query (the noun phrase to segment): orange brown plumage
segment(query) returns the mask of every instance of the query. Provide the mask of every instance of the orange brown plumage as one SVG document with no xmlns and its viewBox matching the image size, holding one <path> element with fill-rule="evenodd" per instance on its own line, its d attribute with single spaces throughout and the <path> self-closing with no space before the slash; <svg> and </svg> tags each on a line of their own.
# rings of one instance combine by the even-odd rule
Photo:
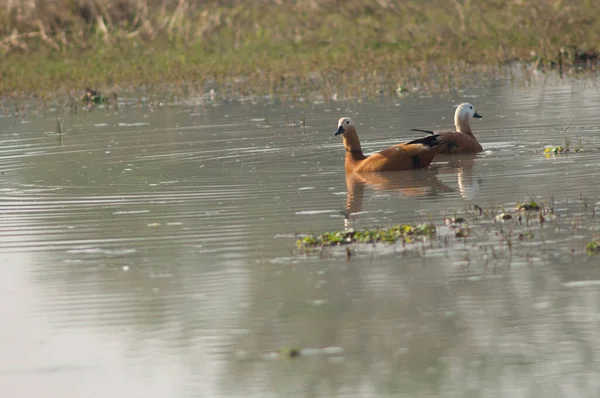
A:
<svg viewBox="0 0 600 398">
<path fill-rule="evenodd" d="M 439 151 L 440 154 L 452 154 L 475 153 L 482 152 L 482 147 L 473 134 L 470 124 L 470 120 L 474 118 L 483 118 L 475 110 L 472 104 L 468 103 L 462 103 L 457 107 L 454 119 L 455 127 L 456 131 L 436 131 L 420 129 L 411 129 L 411 131 L 416 131 L 425 132 L 429 134 L 435 134 L 440 136 L 440 140 L 447 141 Z"/>
<path fill-rule="evenodd" d="M 423 168 L 429 165 L 442 146 L 444 141 L 436 134 L 405 143 L 395 145 L 373 154 L 366 156 L 363 154 L 360 142 L 356 128 L 351 119 L 347 117 L 341 117 L 338 122 L 338 128 L 334 135 L 342 135 L 344 146 L 346 150 L 345 163 L 345 169 L 347 173 L 354 172 L 373 172 L 407 170 Z"/>
</svg>

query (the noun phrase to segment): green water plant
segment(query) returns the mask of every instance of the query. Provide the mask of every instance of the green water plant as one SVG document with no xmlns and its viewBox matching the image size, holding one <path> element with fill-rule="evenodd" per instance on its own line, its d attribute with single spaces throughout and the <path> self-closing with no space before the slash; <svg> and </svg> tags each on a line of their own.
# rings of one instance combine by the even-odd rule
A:
<svg viewBox="0 0 600 398">
<path fill-rule="evenodd" d="M 468 237 L 470 233 L 470 229 L 466 227 L 461 227 L 456 229 L 455 236 L 457 238 L 464 238 Z"/>
<path fill-rule="evenodd" d="M 391 244 L 400 241 L 406 243 L 410 243 L 416 239 L 435 236 L 436 228 L 434 224 L 428 223 L 421 224 L 406 224 L 398 225 L 387 228 L 380 228 L 360 230 L 351 229 L 347 230 L 332 232 L 326 232 L 320 235 L 308 235 L 296 241 L 299 248 L 306 248 L 335 246 L 356 243 L 384 243 Z"/>
<path fill-rule="evenodd" d="M 513 217 L 511 214 L 505 213 L 504 212 L 495 216 L 494 220 L 497 221 L 507 221 L 513 219 Z"/>
<path fill-rule="evenodd" d="M 286 348 L 282 348 L 278 351 L 280 358 L 284 358 L 291 359 L 299 357 L 301 355 L 301 351 L 299 348 L 293 347 L 284 347 Z"/>
<path fill-rule="evenodd" d="M 454 217 L 449 217 L 444 219 L 445 224 L 450 227 L 455 227 L 458 225 L 456 224 L 461 224 L 466 222 L 466 220 L 464 217 L 460 216 L 456 216 Z"/>
<path fill-rule="evenodd" d="M 594 255 L 600 253 L 600 241 L 596 240 L 591 240 L 593 241 L 588 242 L 585 248 L 588 255 Z"/>
<path fill-rule="evenodd" d="M 555 146 L 547 147 L 544 151 L 545 155 L 558 154 L 562 154 L 570 152 L 574 152 L 577 153 L 582 151 L 582 148 L 577 148 L 571 149 L 567 147 L 562 146 L 558 145 L 560 146 Z"/>
<path fill-rule="evenodd" d="M 540 209 L 540 205 L 534 201 L 533 200 L 528 202 L 524 203 L 517 204 L 516 208 L 514 209 L 517 211 L 539 211 Z"/>
<path fill-rule="evenodd" d="M 565 141 L 564 146 L 559 145 L 557 146 L 550 146 L 545 148 L 544 152 L 546 155 L 559 154 L 573 152 L 577 153 L 583 151 L 583 145 L 581 137 L 578 138 L 579 147 L 575 148 L 571 148 L 571 137 L 565 136 Z M 565 133 L 566 135 L 568 129 L 570 126 L 565 127 Z"/>
<path fill-rule="evenodd" d="M 519 233 L 518 238 L 520 240 L 530 240 L 534 238 L 534 234 L 530 231 L 524 231 L 526 232 Z"/>
<path fill-rule="evenodd" d="M 86 88 L 83 96 L 82 97 L 82 102 L 89 104 L 99 105 L 105 102 L 105 98 L 98 91 L 90 89 L 91 88 Z"/>
</svg>

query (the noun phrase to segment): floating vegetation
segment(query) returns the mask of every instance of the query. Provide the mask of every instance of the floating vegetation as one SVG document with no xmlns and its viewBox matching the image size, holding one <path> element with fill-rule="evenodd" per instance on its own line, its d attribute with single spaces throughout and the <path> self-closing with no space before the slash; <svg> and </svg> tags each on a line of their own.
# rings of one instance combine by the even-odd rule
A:
<svg viewBox="0 0 600 398">
<path fill-rule="evenodd" d="M 586 244 L 586 252 L 589 254 L 587 255 L 592 255 L 600 253 L 600 241 L 594 240 Z"/>
<path fill-rule="evenodd" d="M 525 231 L 527 232 L 519 233 L 518 238 L 520 240 L 530 240 L 534 238 L 534 234 L 530 231 Z"/>
<path fill-rule="evenodd" d="M 398 85 L 396 89 L 396 93 L 398 96 L 402 96 L 402 94 L 407 93 L 409 91 L 406 87 L 399 85 Z"/>
<path fill-rule="evenodd" d="M 283 348 L 279 350 L 279 354 L 281 358 L 289 358 L 291 359 L 299 357 L 301 354 L 301 350 L 297 348 Z"/>
<path fill-rule="evenodd" d="M 421 224 L 406 224 L 394 226 L 387 228 L 381 228 L 358 231 L 351 229 L 343 231 L 331 232 L 326 232 L 318 236 L 310 235 L 296 241 L 299 248 L 307 248 L 333 246 L 355 243 L 395 243 L 399 241 L 409 243 L 418 238 L 434 236 L 436 232 L 436 226 L 430 223 L 425 223 Z"/>
<path fill-rule="evenodd" d="M 97 91 L 86 87 L 84 95 L 82 97 L 82 102 L 89 104 L 93 104 L 97 105 L 101 104 L 105 102 L 105 98 Z"/>
<path fill-rule="evenodd" d="M 309 348 L 287 347 L 283 347 L 275 351 L 272 351 L 262 356 L 265 359 L 273 360 L 282 359 L 294 359 L 299 357 L 326 356 L 332 358 L 340 358 L 344 353 L 343 347 L 331 346 L 330 347 L 318 348 Z"/>
<path fill-rule="evenodd" d="M 517 211 L 537 211 L 541 210 L 539 204 L 534 201 L 531 201 L 526 203 L 518 204 L 517 205 L 515 209 Z"/>
<path fill-rule="evenodd" d="M 547 147 L 544 151 L 545 155 L 557 154 L 561 154 L 566 153 L 573 152 L 577 153 L 583 151 L 583 145 L 581 137 L 578 139 L 579 143 L 579 147 L 571 149 L 570 146 L 571 142 L 571 138 L 565 136 L 565 142 L 564 146 L 555 146 Z M 568 125 L 565 129 L 565 135 L 569 127 Z"/>
<path fill-rule="evenodd" d="M 514 217 L 511 214 L 507 213 L 501 213 L 495 216 L 495 218 L 496 221 L 505 221 L 510 220 Z"/>
<path fill-rule="evenodd" d="M 580 242 L 579 252 L 561 243 L 565 233 L 569 233 L 568 241 L 586 230 L 597 231 L 597 221 L 592 205 L 583 206 L 583 210 L 578 206 L 569 206 L 571 198 L 557 204 L 552 196 L 546 200 L 528 194 L 521 203 L 505 206 L 496 204 L 474 205 L 452 210 L 444 209 L 438 215 L 428 214 L 425 223 L 395 225 L 387 228 L 351 229 L 300 236 L 296 238 L 297 250 L 291 249 L 291 253 L 326 259 L 332 258 L 360 263 L 364 254 L 388 256 L 392 255 L 432 257 L 444 256 L 456 251 L 464 252 L 467 260 L 480 259 L 486 263 L 495 263 L 510 252 L 509 261 L 512 255 L 534 262 L 545 258 L 547 252 L 539 248 L 550 245 L 572 256 L 600 255 L 600 238 L 596 235 L 588 242 Z M 583 202 L 590 200 L 580 192 L 577 198 Z M 554 211 L 557 205 L 561 210 L 565 204 L 565 214 Z M 314 300 L 313 305 L 320 305 L 325 300 Z M 306 356 L 306 350 L 302 349 L 300 356 Z"/>
<path fill-rule="evenodd" d="M 577 148 L 571 149 L 566 147 L 560 146 L 555 146 L 553 147 L 549 147 L 544 150 L 545 155 L 546 154 L 561 154 L 570 152 L 574 152 L 577 153 L 582 151 L 582 149 L 581 148 Z"/>
<path fill-rule="evenodd" d="M 445 225 L 449 228 L 455 229 L 455 238 L 465 238 L 469 236 L 470 232 L 470 228 L 464 225 L 468 221 L 463 217 L 457 216 L 455 217 L 449 217 L 444 219 Z"/>
<path fill-rule="evenodd" d="M 456 230 L 455 235 L 456 238 L 464 238 L 468 237 L 470 232 L 469 228 L 467 228 L 461 227 Z"/>
<path fill-rule="evenodd" d="M 458 216 L 456 217 L 451 217 L 445 218 L 444 223 L 445 221 L 446 226 L 451 227 L 457 227 L 456 223 L 457 224 L 465 223 L 466 221 L 467 220 L 463 217 Z"/>
</svg>

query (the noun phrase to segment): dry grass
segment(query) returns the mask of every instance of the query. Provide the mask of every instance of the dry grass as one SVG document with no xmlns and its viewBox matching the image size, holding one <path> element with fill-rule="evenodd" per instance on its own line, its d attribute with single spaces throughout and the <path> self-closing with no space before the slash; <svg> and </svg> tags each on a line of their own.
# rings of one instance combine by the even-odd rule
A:
<svg viewBox="0 0 600 398">
<path fill-rule="evenodd" d="M 363 81 L 362 91 L 394 90 L 396 85 L 427 85 L 433 76 L 439 85 L 458 84 L 452 72 L 474 66 L 498 66 L 514 59 L 566 68 L 577 63 L 595 64 L 595 47 L 600 41 L 600 0 L 511 0 L 493 0 L 476 2 L 469 0 L 346 0 L 263 0 L 257 1 L 229 0 L 9 0 L 0 5 L 0 51 L 6 55 L 2 68 L 1 92 L 54 90 L 60 87 L 69 89 L 87 85 L 134 85 L 146 83 L 196 81 L 201 87 L 210 82 L 236 90 L 247 90 L 268 93 L 300 87 L 309 90 L 317 87 L 325 93 Z"/>
</svg>

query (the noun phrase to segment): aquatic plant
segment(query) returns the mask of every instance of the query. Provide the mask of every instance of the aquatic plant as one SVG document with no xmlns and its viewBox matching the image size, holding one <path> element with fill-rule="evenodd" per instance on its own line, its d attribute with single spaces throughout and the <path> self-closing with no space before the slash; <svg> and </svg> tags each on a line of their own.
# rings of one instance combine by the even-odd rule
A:
<svg viewBox="0 0 600 398">
<path fill-rule="evenodd" d="M 526 240 L 524 239 L 530 240 L 534 238 L 534 234 L 530 231 L 526 231 L 526 232 L 519 233 L 518 238 L 520 240 Z"/>
<path fill-rule="evenodd" d="M 84 94 L 81 99 L 84 103 L 99 105 L 105 102 L 105 99 L 98 91 L 90 89 L 91 88 L 86 88 Z"/>
<path fill-rule="evenodd" d="M 387 228 L 381 228 L 362 230 L 357 231 L 353 229 L 333 232 L 326 232 L 317 236 L 313 235 L 309 235 L 297 240 L 297 247 L 304 248 L 334 246 L 355 243 L 395 243 L 399 241 L 409 243 L 416 239 L 426 237 L 432 237 L 436 232 L 435 224 L 427 223 L 421 224 L 408 224 L 398 225 Z"/>
<path fill-rule="evenodd" d="M 470 233 L 470 229 L 465 227 L 461 227 L 456 230 L 455 235 L 456 238 L 464 238 L 468 237 Z"/>
<path fill-rule="evenodd" d="M 581 148 L 577 148 L 571 149 L 567 147 L 559 146 L 554 146 L 552 147 L 547 147 L 544 151 L 545 154 L 561 154 L 570 152 L 574 152 L 577 153 L 582 151 L 582 149 Z"/>
<path fill-rule="evenodd" d="M 454 217 L 448 217 L 444 219 L 445 225 L 449 228 L 455 229 L 455 238 L 465 238 L 469 236 L 470 232 L 470 228 L 466 225 L 467 219 L 461 216 L 456 216 Z"/>
<path fill-rule="evenodd" d="M 505 213 L 501 213 L 497 215 L 496 215 L 494 219 L 496 221 L 505 221 L 513 219 L 513 217 L 511 214 Z"/>
<path fill-rule="evenodd" d="M 395 91 L 398 96 L 402 96 L 405 93 L 409 91 L 407 88 L 400 85 L 398 85 Z"/>
<path fill-rule="evenodd" d="M 289 347 L 287 348 L 283 348 L 278 351 L 280 358 L 287 358 L 291 359 L 299 357 L 301 354 L 301 350 L 298 348 L 293 347 Z"/>
<path fill-rule="evenodd" d="M 444 219 L 445 224 L 450 227 L 456 227 L 456 224 L 466 223 L 466 219 L 464 217 L 458 216 L 454 216 L 456 217 L 449 217 Z"/>
<path fill-rule="evenodd" d="M 56 131 L 57 135 L 62 136 L 62 129 L 60 121 L 57 116 L 56 121 Z"/>
<path fill-rule="evenodd" d="M 556 154 L 561 154 L 566 153 L 573 152 L 577 153 L 583 151 L 583 145 L 581 137 L 578 138 L 579 147 L 570 149 L 571 137 L 565 136 L 565 142 L 564 146 L 553 146 L 547 147 L 544 151 L 545 155 Z M 565 129 L 565 134 L 569 127 L 568 125 Z"/>
<path fill-rule="evenodd" d="M 531 202 L 517 204 L 516 208 L 514 209 L 517 211 L 537 211 L 541 210 L 539 204 L 534 201 L 529 201 Z"/>
<path fill-rule="evenodd" d="M 588 255 L 592 255 L 600 253 L 600 241 L 595 240 L 588 242 L 585 248 Z"/>
</svg>

